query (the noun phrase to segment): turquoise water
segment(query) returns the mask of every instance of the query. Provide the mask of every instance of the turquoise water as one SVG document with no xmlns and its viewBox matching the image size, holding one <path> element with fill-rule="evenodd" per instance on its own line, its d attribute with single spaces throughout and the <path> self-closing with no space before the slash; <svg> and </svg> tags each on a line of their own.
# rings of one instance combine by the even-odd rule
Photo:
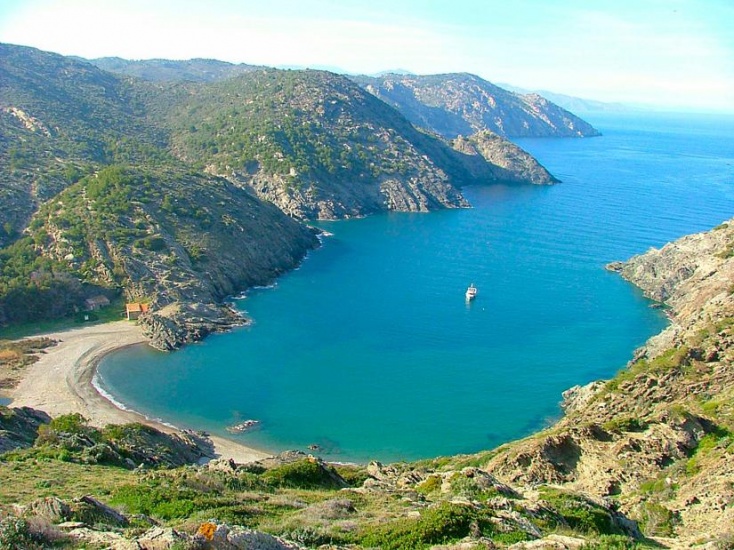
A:
<svg viewBox="0 0 734 550">
<path fill-rule="evenodd" d="M 409 459 L 481 450 L 528 434 L 558 417 L 562 390 L 613 374 L 628 361 L 634 348 L 665 326 L 666 321 L 635 288 L 602 268 L 606 262 L 625 258 L 688 233 L 707 229 L 734 215 L 734 118 L 639 116 L 591 119 L 605 136 L 583 140 L 564 139 L 522 140 L 522 144 L 564 182 L 554 187 L 486 186 L 464 190 L 475 208 L 423 214 L 392 214 L 320 225 L 334 234 L 295 271 L 281 278 L 273 288 L 254 290 L 236 304 L 255 320 L 252 325 L 166 355 L 141 346 L 107 357 L 100 368 L 101 384 L 127 406 L 172 423 L 227 435 L 223 428 L 244 418 L 262 421 L 258 430 L 234 437 L 244 443 L 275 451 L 319 444 L 323 456 L 332 460 Z M 476 300 L 467 306 L 463 293 L 471 281 L 481 290 Z"/>
</svg>

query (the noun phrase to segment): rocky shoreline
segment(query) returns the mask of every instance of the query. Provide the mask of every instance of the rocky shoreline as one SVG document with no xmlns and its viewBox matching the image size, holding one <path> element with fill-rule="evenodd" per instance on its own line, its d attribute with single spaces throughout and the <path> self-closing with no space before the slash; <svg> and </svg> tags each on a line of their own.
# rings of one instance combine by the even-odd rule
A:
<svg viewBox="0 0 734 550">
<path fill-rule="evenodd" d="M 544 483 L 557 485 L 601 499 L 614 499 L 622 513 L 648 523 L 648 534 L 680 538 L 673 547 L 688 548 L 696 538 L 713 539 L 730 534 L 734 519 L 734 508 L 726 503 L 734 502 L 734 461 L 727 447 L 733 425 L 731 406 L 734 387 L 734 219 L 711 231 L 684 237 L 663 247 L 607 266 L 643 290 L 646 296 L 667 306 L 671 324 L 634 353 L 634 359 L 612 381 L 601 381 L 564 391 L 564 417 L 553 427 L 526 439 L 503 446 L 483 468 L 514 487 L 528 487 Z"/>
</svg>

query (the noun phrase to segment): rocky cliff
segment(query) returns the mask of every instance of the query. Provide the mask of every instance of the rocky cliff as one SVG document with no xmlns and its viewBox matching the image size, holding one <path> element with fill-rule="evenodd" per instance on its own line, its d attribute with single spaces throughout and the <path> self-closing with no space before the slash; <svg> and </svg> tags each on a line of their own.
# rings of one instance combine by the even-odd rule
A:
<svg viewBox="0 0 734 550">
<path fill-rule="evenodd" d="M 644 290 L 647 296 L 665 303 L 672 324 L 635 353 L 635 359 L 611 381 L 570 390 L 566 395 L 566 416 L 552 428 L 525 440 L 504 446 L 483 467 L 506 483 L 527 487 L 541 483 L 552 484 L 616 502 L 621 512 L 639 521 L 646 536 L 673 537 L 673 545 L 688 547 L 696 541 L 731 540 L 734 517 L 734 490 L 730 481 L 734 478 L 734 370 L 731 363 L 734 358 L 734 221 L 730 221 L 709 232 L 687 237 L 624 262 L 608 266 Z"/>
<path fill-rule="evenodd" d="M 483 130 L 468 137 L 460 136 L 450 142 L 452 147 L 464 155 L 463 161 L 472 176 L 478 179 L 483 179 L 503 181 L 510 183 L 524 183 L 529 182 L 542 185 L 555 183 L 559 181 L 553 176 L 528 153 L 511 142 L 488 130 Z"/>
<path fill-rule="evenodd" d="M 352 78 L 368 91 L 396 108 L 416 126 L 428 129 L 450 139 L 462 135 L 467 136 L 487 129 L 504 137 L 587 137 L 596 136 L 600 133 L 582 119 L 537 94 L 524 95 L 513 93 L 473 75 L 464 73 L 419 76 L 415 75 L 389 74 L 378 77 L 357 76 Z"/>
<path fill-rule="evenodd" d="M 462 185 L 503 181 L 518 183 L 551 183 L 556 181 L 529 155 L 499 136 L 473 138 L 475 143 L 483 143 L 471 150 L 453 151 L 445 141 L 417 130 L 399 113 L 360 88 L 345 77 L 320 71 L 293 71 L 257 70 L 233 79 L 194 88 L 170 111 L 166 122 L 172 129 L 172 149 L 179 158 L 255 191 L 260 198 L 272 202 L 293 217 L 328 219 L 361 216 L 379 211 L 426 211 L 440 208 L 468 206 L 459 190 Z"/>
</svg>

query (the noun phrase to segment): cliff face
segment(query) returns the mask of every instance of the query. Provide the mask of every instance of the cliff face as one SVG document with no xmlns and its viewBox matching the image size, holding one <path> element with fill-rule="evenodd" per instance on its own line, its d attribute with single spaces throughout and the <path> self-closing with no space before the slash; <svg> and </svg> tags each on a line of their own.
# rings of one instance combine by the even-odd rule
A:
<svg viewBox="0 0 734 550">
<path fill-rule="evenodd" d="M 415 125 L 428 129 L 450 139 L 488 130 L 504 137 L 589 137 L 600 135 L 592 126 L 578 117 L 536 94 L 521 95 L 506 90 L 471 74 L 457 73 L 450 74 L 423 76 L 390 74 L 379 77 L 352 77 L 364 88 L 387 103 L 394 106 Z"/>
<path fill-rule="evenodd" d="M 507 482 L 523 486 L 540 483 L 557 484 L 601 498 L 613 498 L 627 515 L 639 521 L 647 536 L 677 536 L 688 544 L 692 540 L 730 536 L 734 518 L 733 458 L 734 408 L 734 287 L 734 224 L 733 220 L 709 232 L 684 238 L 621 263 L 608 266 L 644 290 L 649 297 L 666 302 L 672 324 L 638 351 L 629 366 L 611 381 L 573 389 L 566 393 L 566 416 L 552 428 L 525 440 L 507 445 L 485 465 L 485 469 Z"/>
<path fill-rule="evenodd" d="M 559 181 L 553 176 L 529 154 L 519 147 L 488 130 L 483 130 L 466 138 L 461 135 L 451 142 L 453 148 L 466 156 L 464 162 L 474 178 L 481 179 L 496 180 L 511 183 L 521 183 L 530 182 L 534 184 L 545 185 L 555 183 Z"/>
</svg>

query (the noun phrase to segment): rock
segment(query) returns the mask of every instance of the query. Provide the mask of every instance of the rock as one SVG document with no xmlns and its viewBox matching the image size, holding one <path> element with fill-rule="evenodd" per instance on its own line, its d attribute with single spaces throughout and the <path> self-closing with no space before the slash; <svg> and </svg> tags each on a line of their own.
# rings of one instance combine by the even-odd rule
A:
<svg viewBox="0 0 734 550">
<path fill-rule="evenodd" d="M 42 411 L 26 407 L 16 408 L 0 406 L 0 454 L 14 449 L 31 447 L 38 436 L 38 429 L 40 425 L 49 423 L 52 419 L 49 415 Z"/>
<path fill-rule="evenodd" d="M 237 469 L 237 465 L 233 459 L 220 458 L 208 461 L 206 465 L 209 470 L 226 472 L 229 473 L 235 472 Z"/>
<path fill-rule="evenodd" d="M 98 524 L 117 527 L 124 527 L 128 526 L 129 522 L 125 516 L 108 506 L 90 496 L 84 496 L 72 502 L 71 506 L 72 514 L 72 519 L 83 522 L 88 525 L 94 526 Z"/>
<path fill-rule="evenodd" d="M 586 540 L 574 537 L 553 534 L 541 539 L 532 541 L 516 543 L 508 547 L 513 550 L 578 550 L 589 544 Z"/>
<path fill-rule="evenodd" d="M 171 528 L 153 527 L 141 535 L 135 538 L 135 542 L 139 545 L 140 550 L 167 550 L 177 544 L 181 545 L 189 541 L 189 537 Z"/>
<path fill-rule="evenodd" d="M 561 406 L 567 415 L 568 414 L 583 407 L 606 386 L 604 381 L 594 381 L 583 386 L 576 385 L 562 393 L 563 400 Z"/>
<path fill-rule="evenodd" d="M 235 526 L 231 528 L 229 525 L 206 522 L 200 526 L 194 538 L 194 543 L 199 542 L 204 543 L 213 550 L 301 550 L 301 546 L 272 535 Z"/>
<path fill-rule="evenodd" d="M 71 518 L 72 514 L 71 507 L 56 497 L 46 497 L 35 501 L 28 505 L 26 512 L 29 515 L 40 516 L 52 523 L 61 523 Z"/>
</svg>

